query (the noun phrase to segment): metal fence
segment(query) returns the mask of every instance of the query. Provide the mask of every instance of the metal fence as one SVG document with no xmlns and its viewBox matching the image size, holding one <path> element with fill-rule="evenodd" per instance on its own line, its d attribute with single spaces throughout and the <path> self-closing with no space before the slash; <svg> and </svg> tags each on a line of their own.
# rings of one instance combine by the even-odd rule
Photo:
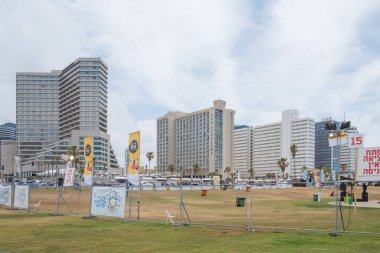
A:
<svg viewBox="0 0 380 253">
<path fill-rule="evenodd" d="M 363 189 L 361 185 L 352 188 L 349 183 L 344 190 L 340 185 L 332 183 L 322 185 L 308 184 L 297 184 L 296 187 L 290 184 L 250 185 L 248 189 L 246 185 L 190 185 L 178 186 L 170 185 L 129 187 L 125 203 L 125 221 L 150 221 L 161 222 L 178 225 L 216 226 L 241 228 L 247 231 L 258 230 L 286 230 L 291 229 L 338 233 L 365 233 L 380 234 L 380 201 L 380 187 L 370 185 L 366 190 L 369 202 L 358 202 L 354 201 L 363 198 Z M 29 210 L 33 212 L 84 216 L 89 214 L 91 188 L 74 189 L 70 188 L 39 187 L 30 189 Z M 0 209 L 10 209 L 13 207 L 5 207 L 1 206 Z"/>
</svg>

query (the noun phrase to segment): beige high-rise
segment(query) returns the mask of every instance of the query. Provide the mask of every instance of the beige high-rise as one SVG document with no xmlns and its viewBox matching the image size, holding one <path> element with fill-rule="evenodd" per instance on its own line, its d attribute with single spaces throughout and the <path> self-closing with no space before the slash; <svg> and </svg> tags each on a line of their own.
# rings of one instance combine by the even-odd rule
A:
<svg viewBox="0 0 380 253">
<path fill-rule="evenodd" d="M 232 166 L 232 149 L 234 118 L 235 111 L 230 109 L 225 108 L 226 102 L 222 100 L 214 100 L 213 107 L 189 113 L 179 112 L 168 112 L 165 116 L 157 118 L 157 168 L 159 172 L 166 172 L 170 164 L 174 165 L 176 173 L 190 175 L 194 164 L 198 164 L 200 169 L 199 174 L 204 175 L 214 172 L 219 174 L 223 174 L 224 168 Z"/>
</svg>

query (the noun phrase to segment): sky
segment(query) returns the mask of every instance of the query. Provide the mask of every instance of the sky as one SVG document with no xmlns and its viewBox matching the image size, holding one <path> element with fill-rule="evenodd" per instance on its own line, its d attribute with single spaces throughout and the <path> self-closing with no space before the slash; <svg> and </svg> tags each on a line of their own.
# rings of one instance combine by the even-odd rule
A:
<svg viewBox="0 0 380 253">
<path fill-rule="evenodd" d="M 145 154 L 149 151 L 156 152 L 156 118 L 164 115 L 169 111 L 180 111 L 189 112 L 211 107 L 214 99 L 227 100 L 227 108 L 236 110 L 235 123 L 255 126 L 280 121 L 282 110 L 297 109 L 302 117 L 310 117 L 318 121 L 326 117 L 331 117 L 339 121 L 350 120 L 364 136 L 365 146 L 380 146 L 380 0 L 321 0 L 315 1 L 293 0 L 264 1 L 224 0 L 126 0 L 98 1 L 0 0 L 0 124 L 17 121 L 15 115 L 16 72 L 48 72 L 53 69 L 62 69 L 79 57 L 101 57 L 108 66 L 108 131 L 120 165 L 124 165 L 124 150 L 127 146 L 129 132 L 141 130 L 141 141 L 142 165 L 147 164 Z"/>
</svg>

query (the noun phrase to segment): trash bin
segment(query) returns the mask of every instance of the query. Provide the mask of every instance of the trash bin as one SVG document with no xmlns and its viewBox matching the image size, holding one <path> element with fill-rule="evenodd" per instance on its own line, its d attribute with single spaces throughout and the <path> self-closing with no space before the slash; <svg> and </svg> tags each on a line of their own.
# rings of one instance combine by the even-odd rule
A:
<svg viewBox="0 0 380 253">
<path fill-rule="evenodd" d="M 201 196 L 207 196 L 207 190 L 202 190 Z"/>
<path fill-rule="evenodd" d="M 236 206 L 239 207 L 244 207 L 245 205 L 245 199 L 247 198 L 242 198 L 238 197 L 237 199 L 236 197 Z"/>
<path fill-rule="evenodd" d="M 314 194 L 313 196 L 313 200 L 318 202 L 319 200 L 319 195 L 318 194 Z"/>
<path fill-rule="evenodd" d="M 224 185 L 223 188 L 223 190 L 227 190 L 227 185 Z"/>
<path fill-rule="evenodd" d="M 344 202 L 347 204 L 352 205 L 353 203 L 353 198 L 351 197 L 344 197 Z"/>
</svg>

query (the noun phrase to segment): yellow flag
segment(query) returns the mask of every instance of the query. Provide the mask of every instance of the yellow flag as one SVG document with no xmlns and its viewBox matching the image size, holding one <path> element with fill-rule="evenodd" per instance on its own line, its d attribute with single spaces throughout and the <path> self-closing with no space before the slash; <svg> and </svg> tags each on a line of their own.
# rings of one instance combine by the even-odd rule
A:
<svg viewBox="0 0 380 253">
<path fill-rule="evenodd" d="M 84 184 L 87 185 L 92 185 L 93 183 L 93 141 L 92 137 L 85 137 L 84 140 L 84 150 L 85 164 L 83 177 L 84 179 Z"/>
<path fill-rule="evenodd" d="M 128 171 L 128 175 L 137 175 L 140 163 L 140 130 L 136 132 L 130 133 L 129 142 L 129 147 L 128 145 L 129 151 L 129 160 Z"/>
</svg>

